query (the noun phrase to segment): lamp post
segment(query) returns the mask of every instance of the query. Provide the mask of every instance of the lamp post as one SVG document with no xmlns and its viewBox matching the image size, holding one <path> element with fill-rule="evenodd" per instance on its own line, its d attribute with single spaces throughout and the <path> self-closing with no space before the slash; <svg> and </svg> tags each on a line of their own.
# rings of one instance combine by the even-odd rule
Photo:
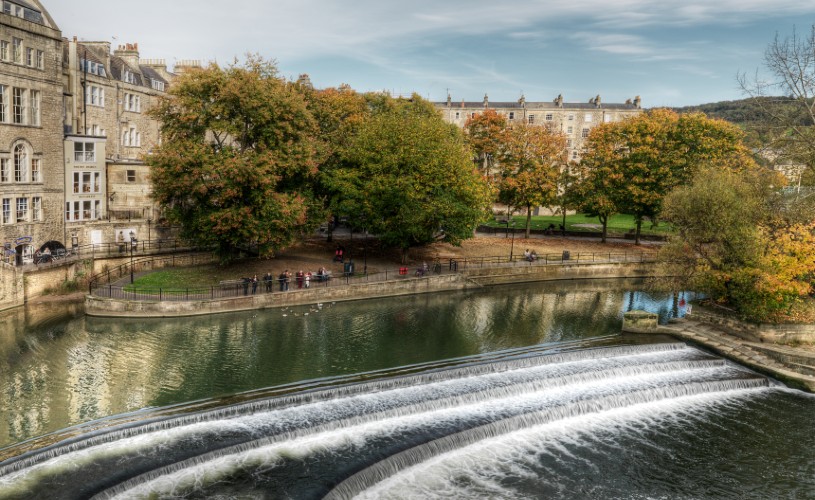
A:
<svg viewBox="0 0 815 500">
<path fill-rule="evenodd" d="M 133 284 L 134 282 L 134 278 L 133 259 L 134 251 L 137 244 L 137 241 L 135 237 L 135 233 L 131 230 L 129 234 L 130 236 L 130 245 L 131 249 L 130 254 L 130 283 Z"/>
<path fill-rule="evenodd" d="M 514 246 L 515 222 L 513 219 L 512 224 L 513 230 L 512 234 L 511 245 L 510 258 L 510 262 L 514 261 L 513 260 Z"/>
</svg>

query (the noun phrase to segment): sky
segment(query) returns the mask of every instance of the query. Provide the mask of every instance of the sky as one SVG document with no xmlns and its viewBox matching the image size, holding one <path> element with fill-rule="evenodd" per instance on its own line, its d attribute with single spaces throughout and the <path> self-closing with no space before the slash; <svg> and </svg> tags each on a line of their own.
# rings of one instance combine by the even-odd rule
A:
<svg viewBox="0 0 815 500">
<path fill-rule="evenodd" d="M 282 76 L 294 79 L 306 72 L 318 89 L 346 84 L 360 91 L 388 91 L 405 96 L 414 92 L 433 101 L 444 101 L 449 93 L 454 101 L 481 101 L 486 93 L 491 101 L 517 101 L 522 94 L 530 101 L 549 101 L 562 94 L 566 102 L 585 102 L 599 94 L 607 104 L 641 96 L 643 107 L 683 106 L 743 98 L 737 82 L 738 73 L 756 74 L 762 67 L 765 49 L 778 33 L 783 39 L 795 29 L 806 33 L 815 21 L 815 0 L 415 0 L 399 2 L 384 0 L 41 0 L 65 36 L 91 41 L 109 41 L 114 45 L 137 42 L 142 58 L 165 59 L 171 68 L 176 61 L 189 60 L 227 64 L 251 52 L 276 61 Z"/>
</svg>

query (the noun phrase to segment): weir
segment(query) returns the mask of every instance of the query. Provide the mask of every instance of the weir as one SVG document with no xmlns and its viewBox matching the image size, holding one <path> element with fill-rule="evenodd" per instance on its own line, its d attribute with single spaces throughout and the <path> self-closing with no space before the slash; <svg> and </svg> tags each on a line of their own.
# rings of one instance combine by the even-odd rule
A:
<svg viewBox="0 0 815 500">
<path fill-rule="evenodd" d="M 547 352 L 539 346 L 456 360 L 453 366 L 430 364 L 394 370 L 404 374 L 316 389 L 172 417 L 164 417 L 102 430 L 0 463 L 0 497 L 103 498 L 263 494 L 304 498 L 351 498 L 417 466 L 491 439 L 556 423 L 575 425 L 588 416 L 602 419 L 615 412 L 628 411 L 634 420 L 666 402 L 685 408 L 716 406 L 714 401 L 747 401 L 774 388 L 770 380 L 679 342 L 586 349 L 564 352 Z"/>
</svg>

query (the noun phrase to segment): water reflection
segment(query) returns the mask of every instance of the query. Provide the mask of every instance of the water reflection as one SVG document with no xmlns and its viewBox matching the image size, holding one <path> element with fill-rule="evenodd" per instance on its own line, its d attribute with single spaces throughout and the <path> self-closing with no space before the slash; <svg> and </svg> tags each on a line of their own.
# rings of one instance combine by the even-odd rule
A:
<svg viewBox="0 0 815 500">
<path fill-rule="evenodd" d="M 0 447 L 97 418 L 148 407 L 163 406 L 304 380 L 439 360 L 522 346 L 618 334 L 622 312 L 634 308 L 658 312 L 665 318 L 683 313 L 679 298 L 639 291 L 621 291 L 620 281 L 558 284 L 528 284 L 484 289 L 477 291 L 336 304 L 179 319 L 108 319 L 84 317 L 78 304 L 34 306 L 0 314 Z M 625 283 L 625 290 L 634 290 L 635 284 Z"/>
</svg>

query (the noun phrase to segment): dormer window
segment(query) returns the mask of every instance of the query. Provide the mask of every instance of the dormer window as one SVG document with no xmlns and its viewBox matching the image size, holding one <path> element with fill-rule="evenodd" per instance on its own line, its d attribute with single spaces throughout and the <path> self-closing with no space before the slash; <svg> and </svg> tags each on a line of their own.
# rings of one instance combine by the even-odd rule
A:
<svg viewBox="0 0 815 500">
<path fill-rule="evenodd" d="M 151 80 L 151 85 L 153 89 L 159 91 L 163 92 L 165 89 L 165 83 L 157 80 Z"/>
<path fill-rule="evenodd" d="M 136 84 L 136 78 L 134 74 L 130 71 L 126 69 L 123 73 L 122 77 L 123 81 L 128 83 L 135 84 Z"/>
<path fill-rule="evenodd" d="M 81 59 L 80 64 L 82 70 L 88 73 L 100 76 L 102 77 L 106 77 L 106 73 L 105 68 L 103 64 L 88 60 Z"/>
</svg>

